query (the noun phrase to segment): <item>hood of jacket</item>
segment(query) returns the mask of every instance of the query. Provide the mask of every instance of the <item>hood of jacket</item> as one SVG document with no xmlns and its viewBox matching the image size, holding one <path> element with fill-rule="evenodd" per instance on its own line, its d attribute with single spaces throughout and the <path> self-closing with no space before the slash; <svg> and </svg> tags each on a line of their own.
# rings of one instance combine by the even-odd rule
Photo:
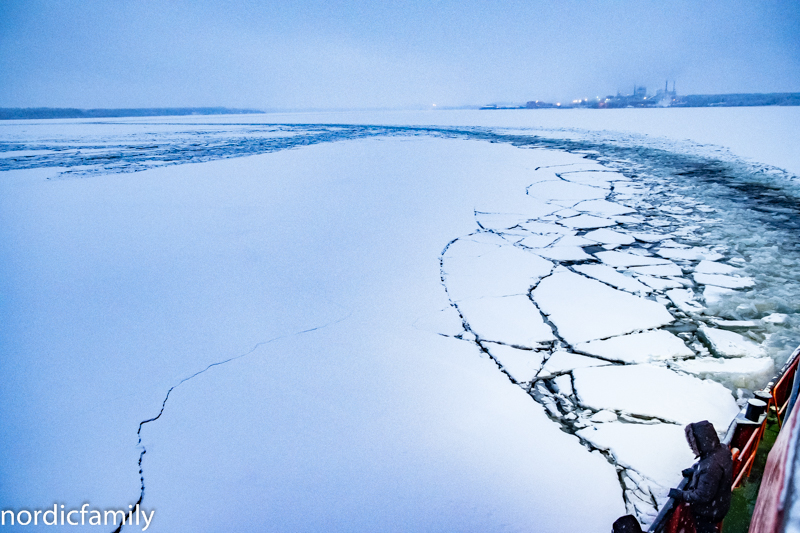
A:
<svg viewBox="0 0 800 533">
<path fill-rule="evenodd" d="M 705 457 L 714 451 L 720 445 L 720 441 L 712 424 L 708 420 L 698 422 L 689 424 L 685 428 L 686 439 L 696 456 L 701 457 Z"/>
</svg>

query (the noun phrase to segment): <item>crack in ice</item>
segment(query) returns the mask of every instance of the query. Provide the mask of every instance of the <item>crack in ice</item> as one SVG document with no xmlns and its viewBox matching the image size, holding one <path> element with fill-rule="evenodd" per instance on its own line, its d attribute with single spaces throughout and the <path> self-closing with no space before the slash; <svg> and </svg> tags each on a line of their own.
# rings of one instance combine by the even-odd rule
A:
<svg viewBox="0 0 800 533">
<path fill-rule="evenodd" d="M 284 339 L 302 335 L 330 327 L 346 320 L 353 314 L 349 312 L 346 316 L 322 325 L 291 333 L 280 335 L 257 343 L 248 351 L 226 359 L 209 364 L 204 368 L 182 379 L 176 384 L 169 388 L 163 401 L 159 413 L 153 417 L 140 422 L 137 431 L 137 445 L 141 450 L 138 461 L 140 480 L 140 494 L 138 500 L 134 503 L 134 507 L 143 503 L 145 492 L 145 481 L 143 471 L 143 460 L 147 451 L 145 447 L 142 443 L 142 430 L 145 425 L 156 421 L 161 418 L 164 412 L 168 401 L 171 394 L 176 388 L 198 376 L 205 373 L 211 369 L 251 355 L 262 346 Z M 112 533 L 120 533 L 125 523 L 121 523 Z"/>
</svg>

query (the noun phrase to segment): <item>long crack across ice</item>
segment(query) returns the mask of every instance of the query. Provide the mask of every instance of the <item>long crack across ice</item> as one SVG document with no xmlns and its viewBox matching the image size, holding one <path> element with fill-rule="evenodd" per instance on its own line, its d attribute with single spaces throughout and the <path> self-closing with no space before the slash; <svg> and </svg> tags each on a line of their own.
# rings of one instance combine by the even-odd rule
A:
<svg viewBox="0 0 800 533">
<path fill-rule="evenodd" d="M 262 346 L 287 338 L 305 334 L 329 327 L 344 321 L 352 315 L 349 314 L 338 319 L 322 325 L 295 332 L 274 337 L 257 343 L 248 351 L 226 359 L 209 364 L 204 368 L 182 379 L 168 390 L 162 403 L 161 408 L 157 415 L 153 417 L 140 422 L 137 431 L 137 447 L 141 449 L 138 461 L 138 471 L 140 478 L 140 494 L 138 500 L 132 505 L 136 506 L 142 504 L 145 496 L 145 482 L 143 464 L 144 457 L 147 451 L 142 441 L 142 430 L 145 425 L 156 421 L 160 419 L 164 412 L 168 401 L 172 392 L 183 384 L 214 368 L 248 356 L 254 353 Z M 123 520 L 113 533 L 120 533 L 125 524 Z"/>
</svg>

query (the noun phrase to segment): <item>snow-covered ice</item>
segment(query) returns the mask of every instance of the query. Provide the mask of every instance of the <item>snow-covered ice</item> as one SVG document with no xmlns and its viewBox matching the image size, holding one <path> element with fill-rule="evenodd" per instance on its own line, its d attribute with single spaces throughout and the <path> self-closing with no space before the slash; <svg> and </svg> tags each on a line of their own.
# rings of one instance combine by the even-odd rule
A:
<svg viewBox="0 0 800 533">
<path fill-rule="evenodd" d="M 732 276 L 717 274 L 698 273 L 696 272 L 693 277 L 698 284 L 707 285 L 712 285 L 724 288 L 737 289 L 748 288 L 753 286 L 755 281 L 750 278 Z"/>
<path fill-rule="evenodd" d="M 626 206 L 604 200 L 588 200 L 577 203 L 574 207 L 574 210 L 596 214 L 602 216 L 623 215 L 636 212 L 636 210 Z"/>
<path fill-rule="evenodd" d="M 673 366 L 680 370 L 697 376 L 703 379 L 711 379 L 719 382 L 731 388 L 738 388 L 754 390 L 761 386 L 773 376 L 776 371 L 774 361 L 768 357 L 751 357 L 731 359 L 704 357 L 691 360 L 677 362 Z"/>
<path fill-rule="evenodd" d="M 721 302 L 724 297 L 736 294 L 736 290 L 719 287 L 714 285 L 706 285 L 703 290 L 703 297 L 707 305 L 713 305 Z"/>
<path fill-rule="evenodd" d="M 605 340 L 598 340 L 576 344 L 575 349 L 580 352 L 610 360 L 628 363 L 644 363 L 654 360 L 662 360 L 694 356 L 694 352 L 686 346 L 682 340 L 669 332 L 662 330 L 656 330 L 609 338 Z"/>
<path fill-rule="evenodd" d="M 673 263 L 667 263 L 654 266 L 634 266 L 628 269 L 631 272 L 648 276 L 665 277 L 678 277 L 683 275 L 683 272 L 681 268 Z"/>
<path fill-rule="evenodd" d="M 723 433 L 739 410 L 730 391 L 718 383 L 678 374 L 664 367 L 647 364 L 618 366 L 602 366 L 576 369 L 573 373 L 577 393 L 581 404 L 596 409 L 608 409 L 646 418 L 657 418 L 661 420 L 682 425 L 703 419 L 710 420 L 719 433 Z"/>
<path fill-rule="evenodd" d="M 500 345 L 492 343 L 488 343 L 485 345 L 492 357 L 500 363 L 505 371 L 509 373 L 512 378 L 519 383 L 530 382 L 536 377 L 542 366 L 544 360 L 545 352 L 539 351 L 521 349 L 506 345 Z"/>
<path fill-rule="evenodd" d="M 575 201 L 605 198 L 607 191 L 601 188 L 583 185 L 561 180 L 543 181 L 531 184 L 528 188 L 528 194 L 542 200 L 558 200 Z"/>
<path fill-rule="evenodd" d="M 688 314 L 701 313 L 704 309 L 697 301 L 694 292 L 690 289 L 674 289 L 666 290 L 666 295 L 678 309 Z"/>
<path fill-rule="evenodd" d="M 570 272 L 558 272 L 542 280 L 532 292 L 532 298 L 558 329 L 558 335 L 572 344 L 597 339 L 602 339 L 635 331 L 654 328 L 668 324 L 674 320 L 671 314 L 661 305 L 655 302 L 613 289 L 602 283 Z"/>
<path fill-rule="evenodd" d="M 635 239 L 629 235 L 624 234 L 608 229 L 597 229 L 584 235 L 585 238 L 594 241 L 605 244 L 616 244 L 625 245 L 632 244 Z"/>
<path fill-rule="evenodd" d="M 548 275 L 552 269 L 552 263 L 535 254 L 518 247 L 505 245 L 510 244 L 492 232 L 479 235 L 480 239 L 461 239 L 449 246 L 445 255 L 444 273 L 450 298 L 455 301 L 488 296 L 500 296 L 523 295 L 544 276 Z"/>
<path fill-rule="evenodd" d="M 529 528 L 545 531 L 606 531 L 617 516 L 632 511 L 647 525 L 687 461 L 680 424 L 708 417 L 722 433 L 736 410 L 731 389 L 760 387 L 797 342 L 799 253 L 786 243 L 796 243 L 796 209 L 774 191 L 793 197 L 791 176 L 684 138 L 718 139 L 686 118 L 706 114 L 747 119 L 763 110 L 672 110 L 695 129 L 664 125 L 667 137 L 562 127 L 574 119 L 589 124 L 601 114 L 443 112 L 439 114 L 329 115 L 226 117 L 11 124 L 0 137 L 19 158 L 0 157 L 0 226 L 3 236 L 0 290 L 5 296 L 0 372 L 3 376 L 0 505 L 42 507 L 56 499 L 117 507 L 141 495 L 136 463 L 143 448 L 144 504 L 160 510 L 154 531 L 186 530 L 181 517 L 257 530 L 267 521 L 283 531 L 375 531 L 400 522 L 425 530 Z M 172 386 L 162 417 L 142 426 L 142 447 L 136 447 L 137 424 L 157 414 Z M 625 126 L 643 132 L 657 122 L 638 121 Z M 650 110 L 632 110 L 631 117 L 656 117 Z M 778 144 L 796 133 L 796 127 L 774 138 Z M 602 115 L 618 122 L 627 110 Z M 438 124 L 426 130 L 403 125 Z"/>
<path fill-rule="evenodd" d="M 544 258 L 559 261 L 584 261 L 592 258 L 590 255 L 583 251 L 581 247 L 575 246 L 552 246 L 554 247 L 546 248 L 532 249 L 531 251 Z"/>
<path fill-rule="evenodd" d="M 763 349 L 751 340 L 735 332 L 726 330 L 701 326 L 699 330 L 699 334 L 710 346 L 711 351 L 723 357 L 758 357 L 763 356 Z"/>
<path fill-rule="evenodd" d="M 596 252 L 596 257 L 606 264 L 613 267 L 631 267 L 657 265 L 671 265 L 672 263 L 664 259 L 630 253 L 614 251 Z"/>
<path fill-rule="evenodd" d="M 740 272 L 740 269 L 723 263 L 703 260 L 694 269 L 695 274 L 734 274 Z"/>
<path fill-rule="evenodd" d="M 592 264 L 574 265 L 574 270 L 597 280 L 608 284 L 616 288 L 629 292 L 646 294 L 651 292 L 650 288 L 636 280 L 634 277 L 627 276 L 612 268 L 604 265 Z"/>
<path fill-rule="evenodd" d="M 703 261 L 715 261 L 724 257 L 724 256 L 718 253 L 699 248 L 688 249 L 667 247 L 662 247 L 657 252 L 658 255 L 667 259 L 678 260 Z"/>
<path fill-rule="evenodd" d="M 692 465 L 696 459 L 686 443 L 683 427 L 671 424 L 654 424 L 650 425 L 623 423 L 622 422 L 598 425 L 578 431 L 578 435 L 592 443 L 596 447 L 609 450 L 619 461 L 640 475 L 654 482 L 658 487 L 649 486 L 650 489 L 659 489 L 654 496 L 662 498 L 670 487 L 675 487 L 681 480 L 681 470 L 676 471 L 673 465 L 682 465 L 686 468 Z"/>
<path fill-rule="evenodd" d="M 611 219 L 584 214 L 569 218 L 563 219 L 559 223 L 565 226 L 575 229 L 590 229 L 607 227 L 616 225 L 618 223 Z"/>
<path fill-rule="evenodd" d="M 577 368 L 606 365 L 610 363 L 599 359 L 565 351 L 555 351 L 548 358 L 542 368 L 539 377 L 547 377 L 554 374 L 571 371 Z"/>
<path fill-rule="evenodd" d="M 555 340 L 551 328 L 544 321 L 539 311 L 526 295 L 501 297 L 487 297 L 478 299 L 462 300 L 457 305 L 459 310 L 470 329 L 479 339 L 531 348 L 538 348 L 541 344 Z"/>
</svg>

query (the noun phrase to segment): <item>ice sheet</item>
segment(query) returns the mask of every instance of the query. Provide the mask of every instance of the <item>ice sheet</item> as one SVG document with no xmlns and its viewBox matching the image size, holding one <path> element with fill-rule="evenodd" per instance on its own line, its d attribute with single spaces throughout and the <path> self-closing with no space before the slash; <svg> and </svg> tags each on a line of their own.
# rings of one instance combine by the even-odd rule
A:
<svg viewBox="0 0 800 533">
<path fill-rule="evenodd" d="M 675 260 L 684 260 L 699 261 L 703 260 L 714 261 L 725 257 L 721 254 L 701 248 L 682 249 L 674 248 L 660 248 L 657 252 L 658 255 L 665 258 Z"/>
<path fill-rule="evenodd" d="M 624 181 L 628 181 L 628 178 L 618 172 L 604 171 L 586 171 L 564 172 L 560 172 L 560 176 L 564 179 L 575 182 L 598 186 L 607 182 Z"/>
<path fill-rule="evenodd" d="M 577 203 L 574 207 L 575 210 L 582 211 L 601 216 L 623 215 L 636 212 L 635 210 L 629 207 L 616 203 L 605 200 L 587 200 Z"/>
<path fill-rule="evenodd" d="M 682 276 L 683 273 L 681 268 L 673 263 L 666 264 L 655 266 L 635 266 L 627 269 L 632 272 L 649 276 L 664 277 Z"/>
<path fill-rule="evenodd" d="M 583 251 L 581 247 L 575 246 L 552 246 L 554 247 L 547 248 L 531 249 L 531 252 L 539 255 L 544 258 L 556 261 L 584 261 L 592 259 L 592 256 Z"/>
<path fill-rule="evenodd" d="M 541 367 L 544 360 L 545 352 L 529 350 L 523 350 L 509 346 L 490 343 L 486 343 L 485 347 L 487 348 L 489 352 L 517 382 L 522 383 L 531 381 L 537 374 Z"/>
<path fill-rule="evenodd" d="M 663 265 L 669 265 L 673 264 L 665 259 L 615 251 L 596 252 L 595 256 L 604 263 L 614 267 L 631 267 L 640 266 Z"/>
<path fill-rule="evenodd" d="M 666 295 L 678 309 L 688 314 L 693 314 L 700 313 L 705 309 L 697 301 L 695 294 L 691 289 L 671 289 L 666 292 Z"/>
<path fill-rule="evenodd" d="M 576 438 L 561 431 L 523 389 L 514 386 L 474 344 L 419 327 L 419 318 L 448 308 L 438 259 L 447 242 L 476 230 L 473 208 L 478 200 L 523 189 L 536 152 L 497 144 L 437 139 L 388 139 L 317 144 L 258 156 L 75 179 L 56 179 L 59 169 L 2 172 L 0 190 L 3 243 L 0 283 L 6 317 L 3 324 L 0 492 L 0 508 L 44 508 L 56 501 L 78 508 L 84 500 L 99 508 L 125 508 L 140 497 L 138 423 L 158 415 L 170 387 L 213 364 L 234 358 L 180 384 L 171 394 L 161 418 L 143 426 L 144 509 L 157 509 L 153 531 L 258 530 L 267 522 L 294 531 L 377 531 L 389 524 L 411 524 L 420 530 L 498 530 L 497 515 L 514 529 L 538 525 L 545 531 L 601 531 L 625 510 L 615 470 L 602 455 L 589 453 Z M 550 263 L 499 238 L 475 236 L 451 274 L 488 274 L 487 286 L 500 293 L 523 291 L 540 269 L 549 273 Z M 587 503 L 565 520 L 558 504 L 577 497 Z M 72 124 L 64 128 L 107 128 Z"/>
<path fill-rule="evenodd" d="M 604 265 L 588 264 L 584 265 L 574 265 L 574 270 L 608 284 L 616 288 L 630 292 L 646 294 L 652 292 L 649 287 L 639 282 L 632 277 L 626 276 L 612 268 Z"/>
<path fill-rule="evenodd" d="M 693 277 L 698 284 L 709 285 L 713 285 L 725 288 L 735 289 L 739 289 L 752 287 L 755 283 L 753 279 L 744 277 L 738 277 L 716 274 L 711 274 L 695 273 Z"/>
<path fill-rule="evenodd" d="M 737 291 L 711 285 L 706 285 L 703 290 L 703 297 L 707 305 L 714 305 L 720 303 L 724 297 L 736 294 Z"/>
<path fill-rule="evenodd" d="M 672 487 L 676 487 L 681 480 L 681 470 L 692 465 L 696 460 L 686 441 L 683 427 L 671 424 L 657 424 L 651 425 L 623 423 L 616 422 L 598 425 L 578 431 L 578 435 L 586 439 L 599 448 L 609 450 L 621 464 L 632 469 L 652 482 L 646 484 L 644 488 L 651 490 L 661 497 Z"/>
<path fill-rule="evenodd" d="M 735 332 L 703 326 L 701 326 L 698 333 L 710 346 L 711 350 L 721 356 L 728 357 L 758 357 L 763 356 L 763 349 L 751 340 Z"/>
<path fill-rule="evenodd" d="M 673 366 L 679 370 L 695 375 L 702 379 L 709 379 L 719 382 L 732 389 L 740 388 L 753 390 L 763 385 L 774 375 L 775 369 L 774 361 L 768 357 L 750 357 L 734 359 L 726 359 L 707 357 L 675 362 Z"/>
<path fill-rule="evenodd" d="M 543 279 L 532 293 L 532 298 L 558 329 L 558 334 L 569 342 L 575 343 L 604 338 L 640 330 L 655 328 L 673 322 L 673 316 L 660 304 L 613 289 L 601 283 L 570 272 L 559 272 Z"/>
<path fill-rule="evenodd" d="M 681 282 L 674 279 L 666 279 L 640 275 L 635 277 L 637 280 L 651 288 L 657 291 L 663 291 L 667 289 L 678 288 L 684 286 Z"/>
<path fill-rule="evenodd" d="M 670 237 L 670 234 L 664 234 L 642 233 L 633 233 L 632 235 L 638 240 L 644 242 L 652 243 L 653 242 L 658 242 Z"/>
<path fill-rule="evenodd" d="M 597 229 L 584 235 L 585 238 L 591 240 L 601 243 L 626 245 L 634 243 L 634 238 L 629 235 L 606 229 Z"/>
<path fill-rule="evenodd" d="M 491 297 L 458 301 L 457 305 L 459 310 L 472 331 L 481 339 L 532 348 L 538 348 L 540 344 L 555 340 L 551 329 L 543 320 L 541 314 L 526 295 L 521 296 Z"/>
<path fill-rule="evenodd" d="M 743 136 L 742 118 L 782 117 L 793 109 L 682 109 L 676 121 L 663 122 L 663 109 L 537 114 L 537 119 L 558 127 L 550 135 L 592 139 L 593 154 L 611 166 L 555 150 L 519 149 L 498 143 L 414 139 L 342 142 L 249 158 L 118 176 L 99 173 L 86 180 L 56 180 L 37 172 L 4 175 L 0 205 L 8 261 L 2 261 L 1 292 L 27 298 L 10 300 L 10 327 L 0 364 L 9 381 L 3 392 L 20 406 L 4 410 L 0 504 L 31 505 L 23 490 L 44 500 L 102 494 L 92 502 L 134 501 L 138 488 L 135 450 L 126 430 L 159 409 L 165 389 L 199 364 L 246 352 L 267 333 L 299 332 L 320 327 L 272 350 L 255 351 L 276 361 L 219 368 L 176 392 L 162 420 L 145 431 L 153 446 L 146 459 L 147 499 L 163 510 L 164 531 L 179 530 L 181 517 L 205 512 L 209 524 L 280 499 L 285 510 L 265 509 L 275 521 L 309 520 L 309 530 L 330 529 L 330 511 L 347 519 L 348 531 L 372 531 L 385 522 L 401 523 L 410 516 L 432 529 L 496 529 L 499 515 L 512 525 L 535 523 L 541 531 L 604 531 L 623 510 L 615 470 L 600 454 L 586 452 L 519 389 L 471 342 L 440 337 L 458 330 L 439 279 L 476 302 L 488 293 L 514 293 L 543 275 L 511 257 L 512 269 L 493 253 L 478 270 L 438 268 L 436 258 L 446 243 L 482 227 L 502 231 L 526 222 L 534 232 L 555 211 L 613 216 L 606 176 L 572 174 L 573 182 L 595 182 L 595 200 L 555 199 L 553 206 L 524 193 L 539 178 L 561 181 L 554 173 L 621 168 L 636 182 L 616 182 L 611 197 L 641 211 L 634 217 L 614 217 L 623 230 L 645 233 L 644 244 L 672 237 L 672 249 L 697 245 L 742 267 L 759 283 L 752 291 L 739 291 L 713 311 L 740 322 L 755 321 L 754 338 L 770 332 L 765 350 L 792 340 L 786 333 L 798 320 L 791 299 L 797 266 L 770 247 L 795 240 L 753 224 L 745 210 L 728 214 L 712 190 L 693 201 L 689 177 L 648 176 L 646 156 L 613 151 L 613 145 L 658 147 L 658 172 L 673 170 L 670 151 L 683 150 L 688 143 L 608 131 L 609 123 L 677 139 L 692 138 L 704 142 L 736 138 L 742 154 L 772 153 L 764 162 L 796 160 L 796 126 Z M 296 132 L 255 132 L 268 120 L 346 123 L 350 118 L 334 115 L 259 115 L 260 126 L 238 127 L 231 118 L 200 136 L 180 133 L 191 140 L 230 134 L 236 141 L 213 150 L 227 158 L 245 154 L 242 147 Z M 530 128 L 530 111 L 394 114 L 391 120 L 418 125 L 460 117 L 475 124 L 515 121 L 532 137 L 545 133 Z M 103 130 L 82 145 L 107 144 L 111 133 L 140 148 L 153 144 L 135 137 L 148 128 L 174 129 L 181 119 L 143 124 L 52 124 L 60 132 Z M 559 372 L 600 361 L 557 350 L 544 366 Z M 503 248 L 527 236 L 517 226 L 507 240 L 484 232 L 471 238 L 475 246 Z M 64 471 L 16 468 L 36 448 L 44 464 L 62 464 Z M 344 140 L 341 126 L 325 131 L 316 125 L 297 135 Z M 102 362 L 74 368 L 61 364 L 66 356 Z M 580 417 L 593 423 L 617 416 L 607 409 Z M 705 156 L 728 157 L 717 147 L 692 145 Z M 43 397 L 80 398 L 44 408 Z M 565 519 L 562 502 L 584 502 Z M 644 258 L 650 251 L 622 244 L 622 250 Z M 98 146 L 85 153 L 115 156 L 115 151 Z M 39 384 L 28 369 L 34 362 L 44 373 Z M 173 154 L 206 153 L 187 144 Z M 499 349 L 511 362 L 514 348 L 486 343 Z M 443 309 L 428 328 L 420 318 Z M 774 168 L 750 176 L 768 182 Z M 264 466 L 270 477 L 257 477 L 253 465 Z M 679 271 L 671 283 L 693 283 Z M 557 233 L 575 234 L 552 223 L 545 225 Z M 578 132 L 567 124 L 607 131 Z M 772 225 L 792 223 L 772 213 Z M 774 312 L 788 319 L 760 322 Z M 621 464 L 632 460 L 617 446 Z M 567 389 L 569 375 L 553 381 Z M 286 456 L 284 442 L 292 442 L 293 456 Z M 90 391 L 67 387 L 90 382 Z M 706 304 L 716 288 L 705 285 Z M 55 150 L 29 151 L 52 158 Z M 372 136 L 370 126 L 352 129 Z M 32 360 L 5 357 L 20 352 Z M 78 419 L 84 433 L 71 431 Z M 13 486 L 17 501 L 6 498 Z"/>
<path fill-rule="evenodd" d="M 666 368 L 647 364 L 635 365 L 594 367 L 576 369 L 573 373 L 576 391 L 582 404 L 597 409 L 609 409 L 645 417 L 653 417 L 683 425 L 705 419 L 713 423 L 718 433 L 723 433 L 739 410 L 729 390 L 718 383 L 677 374 Z"/>
<path fill-rule="evenodd" d="M 579 368 L 593 366 L 600 366 L 610 364 L 606 361 L 574 353 L 561 350 L 557 350 L 549 357 L 543 366 L 541 371 L 538 377 L 546 377 L 551 374 L 556 374 L 561 372 L 570 371 Z"/>
<path fill-rule="evenodd" d="M 565 226 L 576 229 L 587 229 L 600 228 L 617 225 L 617 222 L 611 219 L 593 216 L 591 215 L 581 215 L 570 218 L 562 219 L 559 223 Z"/>
<path fill-rule="evenodd" d="M 734 274 L 740 272 L 740 269 L 727 264 L 711 261 L 703 260 L 695 267 L 694 271 L 695 273 L 710 274 Z"/>
<path fill-rule="evenodd" d="M 605 359 L 629 363 L 645 363 L 652 360 L 659 360 L 679 358 L 694 356 L 694 352 L 686 346 L 682 340 L 669 332 L 660 330 L 615 337 L 608 339 L 576 344 L 574 349 L 580 352 L 600 357 Z"/>
<path fill-rule="evenodd" d="M 485 233 L 480 235 L 485 242 L 476 242 L 469 238 L 460 239 L 450 245 L 444 255 L 442 268 L 450 297 L 454 301 L 487 296 L 500 296 L 526 294 L 530 288 L 542 277 L 550 273 L 552 267 L 552 263 L 522 248 L 513 246 L 495 234 Z"/>
<path fill-rule="evenodd" d="M 546 201 L 551 200 L 561 200 L 576 201 L 598 199 L 603 199 L 607 195 L 607 191 L 601 188 L 572 183 L 564 180 L 557 181 L 544 181 L 531 184 L 528 189 L 528 194 L 540 200 Z"/>
</svg>

